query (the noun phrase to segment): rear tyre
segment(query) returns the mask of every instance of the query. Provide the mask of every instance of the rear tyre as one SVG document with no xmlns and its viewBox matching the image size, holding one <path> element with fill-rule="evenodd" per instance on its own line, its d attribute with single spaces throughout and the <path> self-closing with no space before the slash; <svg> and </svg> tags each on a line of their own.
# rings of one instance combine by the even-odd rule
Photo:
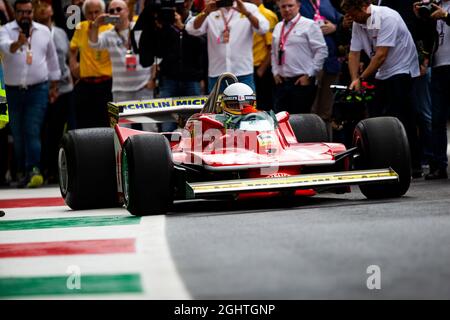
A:
<svg viewBox="0 0 450 320">
<path fill-rule="evenodd" d="M 354 131 L 353 140 L 353 145 L 357 147 L 360 152 L 360 156 L 355 159 L 355 168 L 359 170 L 370 169 L 378 169 L 391 167 L 399 176 L 399 182 L 391 184 L 382 183 L 378 184 L 362 185 L 360 187 L 361 192 L 369 199 L 387 198 L 399 197 L 405 194 L 409 188 L 411 179 L 411 162 L 409 145 L 405 130 L 402 124 L 397 118 L 391 117 L 381 117 L 362 120 L 358 123 Z"/>
<path fill-rule="evenodd" d="M 325 122 L 316 114 L 294 114 L 290 115 L 289 122 L 293 130 L 298 142 L 304 143 L 309 142 L 329 142 L 330 140 L 326 126 Z"/>
<path fill-rule="evenodd" d="M 58 162 L 59 182 L 61 194 L 68 206 L 75 210 L 114 207 L 119 206 L 117 194 L 116 167 L 114 145 L 114 130 L 111 128 L 91 128 L 87 129 L 71 130 L 62 137 L 58 158 Z"/>
<path fill-rule="evenodd" d="M 122 152 L 122 182 L 126 209 L 133 215 L 140 216 L 162 214 L 166 214 L 173 202 L 173 194 L 174 190 L 172 180 L 174 168 L 173 167 L 172 156 L 168 141 L 163 135 L 155 134 L 143 134 L 131 136 L 125 141 Z"/>
</svg>

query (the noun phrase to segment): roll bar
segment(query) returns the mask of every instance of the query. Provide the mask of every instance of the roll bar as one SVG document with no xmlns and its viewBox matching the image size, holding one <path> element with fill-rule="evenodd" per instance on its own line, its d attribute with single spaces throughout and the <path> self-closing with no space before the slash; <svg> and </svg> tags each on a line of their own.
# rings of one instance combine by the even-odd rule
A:
<svg viewBox="0 0 450 320">
<path fill-rule="evenodd" d="M 219 96 L 223 81 L 230 80 L 230 82 L 227 82 L 227 86 L 233 83 L 235 83 L 239 82 L 237 78 L 234 74 L 227 72 L 224 73 L 220 75 L 211 92 L 208 99 L 205 104 L 201 112 L 202 113 L 216 113 L 217 101 L 217 100 Z"/>
</svg>

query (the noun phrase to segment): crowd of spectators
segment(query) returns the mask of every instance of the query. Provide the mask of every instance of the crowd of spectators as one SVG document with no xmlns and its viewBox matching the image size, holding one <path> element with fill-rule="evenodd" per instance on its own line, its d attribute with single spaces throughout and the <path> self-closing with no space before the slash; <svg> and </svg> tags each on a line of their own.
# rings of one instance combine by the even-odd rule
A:
<svg viewBox="0 0 450 320">
<path fill-rule="evenodd" d="M 407 0 L 238 0 L 231 1 L 199 0 L 172 1 L 174 8 L 173 15 L 163 23 L 156 21 L 155 31 L 158 35 L 151 44 L 153 54 L 150 63 L 133 47 L 132 30 L 149 0 L 53 0 L 0 0 L 0 55 L 9 110 L 10 122 L 0 133 L 0 184 L 18 187 L 38 187 L 45 183 L 57 183 L 58 144 L 64 132 L 71 129 L 109 126 L 107 102 L 178 96 L 192 96 L 206 94 L 211 90 L 220 74 L 230 72 L 256 92 L 258 109 L 318 114 L 326 123 L 331 136 L 339 130 L 334 118 L 335 100 L 330 84 L 342 84 L 357 92 L 365 82 L 374 83 L 376 90 L 375 101 L 367 105 L 366 117 L 395 116 L 404 124 L 410 145 L 414 179 L 424 177 L 424 168 L 430 168 L 424 179 L 447 179 L 447 123 L 450 107 L 450 0 L 428 4 Z M 154 130 L 170 131 L 175 129 L 177 123 L 164 123 Z M 74 29 L 67 21 L 75 17 L 79 22 Z M 336 134 L 334 140 L 339 142 L 340 135 Z"/>
</svg>

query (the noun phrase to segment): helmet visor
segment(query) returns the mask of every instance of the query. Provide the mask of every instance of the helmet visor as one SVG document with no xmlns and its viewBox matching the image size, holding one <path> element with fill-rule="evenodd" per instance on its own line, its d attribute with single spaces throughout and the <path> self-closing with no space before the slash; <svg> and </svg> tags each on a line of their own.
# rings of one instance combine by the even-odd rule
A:
<svg viewBox="0 0 450 320">
<path fill-rule="evenodd" d="M 256 99 L 255 95 L 245 95 L 243 96 L 229 96 L 223 97 L 223 99 L 225 111 L 235 114 L 240 114 L 244 108 L 250 106 L 254 106 L 256 101 Z"/>
</svg>

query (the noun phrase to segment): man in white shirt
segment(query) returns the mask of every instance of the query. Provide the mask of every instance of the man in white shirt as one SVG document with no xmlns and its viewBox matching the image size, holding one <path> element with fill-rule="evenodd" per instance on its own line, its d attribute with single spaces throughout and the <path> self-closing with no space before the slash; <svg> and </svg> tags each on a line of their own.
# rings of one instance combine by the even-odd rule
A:
<svg viewBox="0 0 450 320">
<path fill-rule="evenodd" d="M 10 124 L 14 143 L 15 159 L 17 163 L 18 178 L 22 180 L 20 186 L 37 187 L 43 185 L 43 178 L 40 172 L 41 142 L 41 129 L 46 112 L 49 94 L 49 80 L 51 81 L 50 96 L 57 97 L 57 81 L 61 76 L 57 55 L 50 31 L 47 27 L 32 21 L 33 15 L 32 0 L 17 0 L 14 5 L 16 20 L 7 24 L 0 29 L 0 52 L 3 56 L 3 63 L 7 97 L 9 108 Z"/>
<path fill-rule="evenodd" d="M 361 81 L 375 75 L 376 83 L 376 100 L 373 107 L 369 112 L 370 116 L 395 116 L 403 123 L 408 137 L 411 153 L 413 172 L 413 177 L 417 178 L 422 176 L 420 153 L 418 142 L 415 111 L 411 100 L 412 86 L 412 78 L 420 76 L 418 55 L 413 39 L 405 23 L 398 12 L 387 7 L 372 5 L 370 0 L 343 0 L 342 8 L 353 21 L 351 45 L 349 56 L 349 68 L 351 79 L 350 89 L 359 90 L 361 85 Z M 361 49 L 372 59 L 366 69 L 360 75 L 359 70 Z"/>
<path fill-rule="evenodd" d="M 188 22 L 186 26 L 186 31 L 190 34 L 196 36 L 207 34 L 208 58 L 208 91 L 210 91 L 221 74 L 225 72 L 230 72 L 236 75 L 239 81 L 248 85 L 255 91 L 253 75 L 253 31 L 262 34 L 267 32 L 269 28 L 269 22 L 259 12 L 257 7 L 253 4 L 236 0 L 227 4 L 229 6 L 218 8 L 216 0 L 207 0 L 205 9 L 193 19 Z"/>
<path fill-rule="evenodd" d="M 301 16 L 299 13 L 300 7 L 300 0 L 280 0 L 280 9 L 283 20 L 276 25 L 273 34 L 272 55 L 272 71 L 276 85 L 274 110 L 277 112 L 284 111 L 291 113 L 309 113 L 315 98 L 316 92 L 315 78 L 322 68 L 325 60 L 328 55 L 328 49 L 322 32 L 318 24 L 312 20 Z"/>
</svg>

